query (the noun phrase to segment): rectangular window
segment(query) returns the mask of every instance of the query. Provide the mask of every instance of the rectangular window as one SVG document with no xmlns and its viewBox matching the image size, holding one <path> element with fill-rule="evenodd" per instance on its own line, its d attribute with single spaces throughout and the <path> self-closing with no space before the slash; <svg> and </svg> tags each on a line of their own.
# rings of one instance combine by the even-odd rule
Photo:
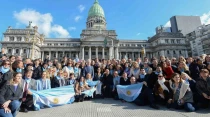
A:
<svg viewBox="0 0 210 117">
<path fill-rule="evenodd" d="M 94 52 L 92 52 L 92 55 L 96 55 L 96 53 Z"/>
<path fill-rule="evenodd" d="M 169 50 L 167 50 L 167 54 L 169 54 Z"/>
<path fill-rule="evenodd" d="M 105 52 L 105 55 L 107 55 L 107 52 Z"/>
<path fill-rule="evenodd" d="M 56 57 L 56 53 L 54 53 L 53 56 Z"/>
<path fill-rule="evenodd" d="M 85 55 L 88 55 L 88 52 L 85 52 Z"/>
<path fill-rule="evenodd" d="M 17 37 L 17 41 L 21 41 L 21 37 Z"/>
<path fill-rule="evenodd" d="M 102 55 L 102 52 L 98 52 L 98 55 Z"/>
<path fill-rule="evenodd" d="M 176 54 L 175 50 L 174 52 L 173 50 L 173 54 Z"/>
<path fill-rule="evenodd" d="M 9 40 L 10 41 L 14 41 L 14 37 L 10 37 Z"/>
<path fill-rule="evenodd" d="M 179 54 L 182 54 L 181 50 L 180 52 L 179 50 Z"/>
</svg>

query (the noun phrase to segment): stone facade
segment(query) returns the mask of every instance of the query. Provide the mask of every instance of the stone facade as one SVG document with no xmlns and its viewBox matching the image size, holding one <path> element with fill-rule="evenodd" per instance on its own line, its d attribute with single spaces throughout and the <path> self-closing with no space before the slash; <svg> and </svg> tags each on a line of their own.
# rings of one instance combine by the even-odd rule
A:
<svg viewBox="0 0 210 117">
<path fill-rule="evenodd" d="M 188 53 L 186 41 L 184 36 L 180 33 L 163 32 L 159 32 L 155 35 L 147 40 L 134 40 L 130 39 L 124 40 L 117 38 L 116 30 L 106 30 L 106 21 L 103 10 L 100 6 L 97 0 L 96 0 L 94 4 L 90 9 L 88 19 L 87 17 L 86 29 L 82 30 L 80 38 L 61 38 L 63 39 L 55 38 L 45 38 L 42 43 L 43 38 L 42 35 L 35 31 L 35 30 L 31 25 L 31 21 L 25 29 L 13 29 L 9 27 L 4 34 L 4 38 L 2 42 L 2 46 L 6 51 L 10 55 L 20 55 L 24 58 L 29 57 L 33 59 L 40 58 L 44 59 L 45 55 L 49 55 L 50 59 L 58 58 L 60 61 L 65 55 L 69 58 L 74 59 L 77 57 L 84 60 L 97 58 L 102 59 L 110 59 L 114 58 L 119 59 L 125 58 L 130 58 L 134 60 L 140 57 L 149 57 L 147 58 L 155 57 L 159 58 L 161 56 L 173 57 L 177 57 L 181 55 L 188 58 Z M 145 54 L 141 53 L 142 49 L 145 49 Z M 34 55 L 32 58 L 33 49 L 34 51 Z M 37 40 L 35 44 L 34 42 L 35 38 Z"/>
<path fill-rule="evenodd" d="M 198 27 L 194 30 L 194 31 L 186 35 L 186 37 L 190 45 L 191 52 L 189 54 L 192 56 L 199 56 L 205 53 L 206 54 L 210 54 L 210 40 L 209 42 L 210 36 L 210 25 L 203 25 Z"/>
</svg>

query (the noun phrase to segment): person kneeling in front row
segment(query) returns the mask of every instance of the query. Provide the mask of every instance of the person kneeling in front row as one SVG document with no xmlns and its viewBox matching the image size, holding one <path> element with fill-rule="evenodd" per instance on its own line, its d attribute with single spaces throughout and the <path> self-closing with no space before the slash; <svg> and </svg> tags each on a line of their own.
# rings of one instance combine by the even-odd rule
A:
<svg viewBox="0 0 210 117">
<path fill-rule="evenodd" d="M 0 117 L 14 117 L 16 116 L 16 112 L 20 106 L 20 102 L 19 100 L 22 94 L 22 87 L 20 85 L 22 77 L 22 74 L 20 73 L 14 73 L 12 78 L 9 84 L 5 84 L 1 89 L 0 92 L 0 106 L 1 104 L 0 111 Z"/>
</svg>

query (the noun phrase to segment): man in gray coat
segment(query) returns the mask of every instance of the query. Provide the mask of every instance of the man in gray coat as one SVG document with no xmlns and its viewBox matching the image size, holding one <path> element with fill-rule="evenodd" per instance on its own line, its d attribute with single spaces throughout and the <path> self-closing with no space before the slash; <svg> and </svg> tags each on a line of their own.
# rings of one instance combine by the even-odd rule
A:
<svg viewBox="0 0 210 117">
<path fill-rule="evenodd" d="M 22 99 L 22 103 L 20 109 L 21 112 L 28 112 L 28 110 L 34 110 L 33 100 L 33 96 L 31 90 L 30 92 L 30 88 L 32 90 L 37 90 L 37 81 L 33 79 L 32 78 L 33 71 L 32 70 L 28 70 L 25 72 L 25 76 L 22 81 L 23 92 Z"/>
</svg>

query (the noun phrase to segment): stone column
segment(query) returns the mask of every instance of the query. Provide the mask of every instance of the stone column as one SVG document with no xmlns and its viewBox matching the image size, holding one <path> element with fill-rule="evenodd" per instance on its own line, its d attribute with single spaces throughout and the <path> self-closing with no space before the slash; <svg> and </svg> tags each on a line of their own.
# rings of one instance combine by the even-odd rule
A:
<svg viewBox="0 0 210 117">
<path fill-rule="evenodd" d="M 122 59 L 121 56 L 121 52 L 119 52 L 119 59 L 121 60 Z"/>
<path fill-rule="evenodd" d="M 49 60 L 51 60 L 51 51 L 49 51 Z"/>
<path fill-rule="evenodd" d="M 42 51 L 42 61 L 44 61 L 44 51 Z"/>
<path fill-rule="evenodd" d="M 65 52 L 64 50 L 62 55 L 63 55 L 64 58 L 65 54 Z"/>
<path fill-rule="evenodd" d="M 138 58 L 141 58 L 140 53 L 139 51 L 138 54 Z"/>
<path fill-rule="evenodd" d="M 14 55 L 14 53 L 15 49 L 13 47 L 12 49 L 12 55 Z"/>
<path fill-rule="evenodd" d="M 118 60 L 119 58 L 118 46 L 117 48 L 116 46 L 115 51 L 115 59 Z"/>
<path fill-rule="evenodd" d="M 111 55 L 112 57 L 111 47 L 109 47 L 109 57 L 110 61 L 112 59 Z"/>
<path fill-rule="evenodd" d="M 186 49 L 185 52 L 185 57 L 188 58 L 188 53 Z"/>
<path fill-rule="evenodd" d="M 71 51 L 69 53 L 69 58 L 71 59 L 72 58 Z"/>
<path fill-rule="evenodd" d="M 58 51 L 56 51 L 56 59 L 58 59 Z"/>
<path fill-rule="evenodd" d="M 82 47 L 81 58 L 83 61 L 84 59 L 84 47 Z"/>
<path fill-rule="evenodd" d="M 29 48 L 26 48 L 26 57 L 29 58 Z"/>
<path fill-rule="evenodd" d="M 89 52 L 88 53 L 90 61 L 91 59 L 91 47 L 89 47 Z"/>
<path fill-rule="evenodd" d="M 96 58 L 98 58 L 98 48 L 97 46 L 95 52 Z"/>
<path fill-rule="evenodd" d="M 21 57 L 22 55 L 22 49 L 21 47 L 19 54 Z"/>
<path fill-rule="evenodd" d="M 104 54 L 104 47 L 102 47 L 102 59 L 105 59 Z"/>
<path fill-rule="evenodd" d="M 132 52 L 132 61 L 134 61 L 134 52 Z"/>
</svg>

